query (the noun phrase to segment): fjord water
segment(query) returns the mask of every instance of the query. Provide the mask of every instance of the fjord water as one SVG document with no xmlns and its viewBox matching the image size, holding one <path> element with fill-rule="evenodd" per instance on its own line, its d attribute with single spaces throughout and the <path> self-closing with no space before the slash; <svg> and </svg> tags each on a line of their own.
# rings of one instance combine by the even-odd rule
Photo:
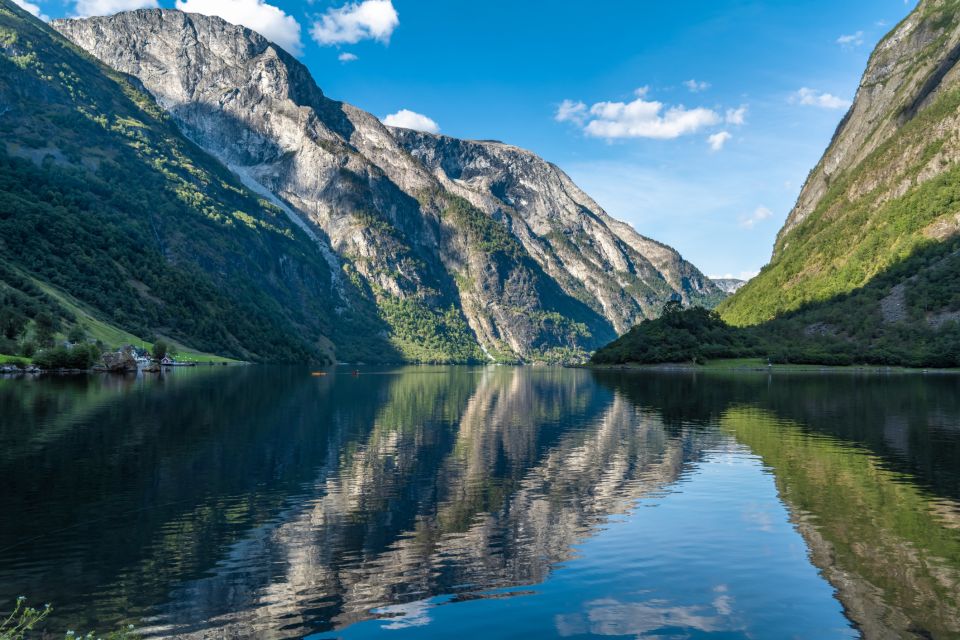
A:
<svg viewBox="0 0 960 640">
<path fill-rule="evenodd" d="M 19 594 L 56 605 L 51 627 L 106 630 L 131 621 L 151 636 L 287 638 L 715 637 L 720 638 L 960 637 L 960 377 L 928 376 L 645 373 L 538 368 L 411 367 L 314 376 L 302 369 L 247 367 L 178 370 L 160 377 L 0 379 L 0 608 Z"/>
</svg>

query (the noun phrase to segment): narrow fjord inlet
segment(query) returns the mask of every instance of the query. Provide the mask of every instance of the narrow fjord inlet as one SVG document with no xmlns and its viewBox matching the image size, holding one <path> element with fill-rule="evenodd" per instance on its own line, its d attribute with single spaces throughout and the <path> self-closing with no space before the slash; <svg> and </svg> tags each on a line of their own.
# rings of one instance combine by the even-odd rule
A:
<svg viewBox="0 0 960 640">
<path fill-rule="evenodd" d="M 960 640 L 960 0 L 691 0 L 682 3 L 399 0 L 0 0 L 0 640 L 634 638 Z"/>
</svg>

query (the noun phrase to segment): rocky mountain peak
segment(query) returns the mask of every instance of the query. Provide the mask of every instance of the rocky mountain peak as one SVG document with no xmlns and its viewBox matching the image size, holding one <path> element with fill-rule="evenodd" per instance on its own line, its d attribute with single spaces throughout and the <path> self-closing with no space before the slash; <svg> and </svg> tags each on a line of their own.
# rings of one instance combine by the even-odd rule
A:
<svg viewBox="0 0 960 640">
<path fill-rule="evenodd" d="M 109 66 L 137 78 L 191 139 L 222 161 L 255 190 L 270 197 L 311 230 L 322 247 L 328 246 L 338 272 L 360 287 L 381 310 L 402 350 L 414 358 L 538 359 L 597 347 L 643 318 L 656 316 L 666 300 L 678 297 L 691 304 L 713 304 L 724 294 L 674 250 L 637 234 L 630 226 L 612 219 L 561 170 L 528 151 L 502 143 L 469 141 L 386 127 L 373 115 L 325 96 L 302 63 L 255 33 L 214 18 L 164 10 L 143 10 L 108 17 L 54 22 L 53 27 Z"/>
</svg>

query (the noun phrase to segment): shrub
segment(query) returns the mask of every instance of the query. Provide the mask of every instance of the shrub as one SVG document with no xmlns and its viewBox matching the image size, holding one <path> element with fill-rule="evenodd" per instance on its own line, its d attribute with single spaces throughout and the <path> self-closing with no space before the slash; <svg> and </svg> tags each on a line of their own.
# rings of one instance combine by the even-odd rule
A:
<svg viewBox="0 0 960 640">
<path fill-rule="evenodd" d="M 100 356 L 100 352 L 95 345 L 82 344 L 69 348 L 60 346 L 44 350 L 35 356 L 34 364 L 42 369 L 90 369 Z"/>
<path fill-rule="evenodd" d="M 29 632 L 46 620 L 52 612 L 52 608 L 48 603 L 40 610 L 27 605 L 25 596 L 17 597 L 14 610 L 5 618 L 0 620 L 0 640 L 24 640 Z M 68 631 L 64 636 L 64 640 L 134 640 L 140 637 L 132 624 L 122 629 L 101 636 L 91 631 L 85 634 Z M 45 632 L 42 637 L 49 637 Z"/>
<path fill-rule="evenodd" d="M 52 609 L 48 603 L 41 609 L 36 609 L 27 605 L 25 596 L 17 597 L 14 610 L 4 619 L 0 623 L 0 640 L 22 640 L 29 631 L 48 617 Z"/>
</svg>

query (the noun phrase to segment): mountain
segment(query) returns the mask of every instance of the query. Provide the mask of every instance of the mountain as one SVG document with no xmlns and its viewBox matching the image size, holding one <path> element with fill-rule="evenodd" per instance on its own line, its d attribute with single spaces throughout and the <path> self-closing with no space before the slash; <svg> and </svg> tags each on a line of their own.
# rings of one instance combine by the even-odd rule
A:
<svg viewBox="0 0 960 640">
<path fill-rule="evenodd" d="M 514 234 L 529 253 L 535 256 L 548 274 L 606 316 L 619 334 L 628 329 L 638 316 L 649 318 L 659 315 L 664 301 L 675 296 L 687 305 L 704 304 L 712 306 L 724 298 L 712 282 L 671 248 L 638 234 L 632 227 L 612 218 L 559 168 L 526 150 L 494 141 L 470 141 L 404 129 L 391 129 L 402 147 L 429 169 L 446 189 L 467 200 L 490 216 L 507 218 Z"/>
<path fill-rule="evenodd" d="M 326 97 L 302 64 L 260 35 L 217 18 L 164 10 L 141 10 L 108 17 L 53 22 L 57 30 L 107 65 L 137 79 L 189 139 L 220 160 L 250 188 L 289 215 L 331 250 L 334 285 L 350 283 L 378 308 L 392 343 L 406 359 L 440 361 L 566 359 L 603 344 L 641 319 L 655 316 L 666 301 L 677 298 L 691 304 L 716 304 L 724 293 L 672 249 L 641 236 L 626 225 L 612 219 L 559 169 L 528 152 L 499 143 L 463 141 L 389 128 L 367 112 Z"/>
<path fill-rule="evenodd" d="M 1 353 L 47 329 L 65 332 L 72 324 L 120 340 L 165 338 L 195 349 L 256 361 L 325 361 L 333 357 L 335 343 L 343 353 L 391 353 L 385 327 L 370 304 L 365 307 L 360 293 L 340 284 L 335 260 L 325 254 L 323 242 L 264 195 L 252 191 L 218 161 L 183 136 L 179 128 L 137 81 L 108 69 L 47 26 L 7 0 L 0 0 L 0 295 Z M 360 346 L 342 327 L 346 324 L 368 328 L 368 336 Z"/>
<path fill-rule="evenodd" d="M 731 295 L 735 293 L 740 289 L 747 284 L 747 281 L 733 278 L 715 278 L 711 281 L 724 293 Z"/>
<path fill-rule="evenodd" d="M 871 56 L 853 104 L 818 165 L 814 168 L 776 241 L 772 259 L 762 273 L 718 308 L 725 320 L 738 325 L 756 324 L 786 313 L 828 306 L 864 291 L 856 316 L 883 327 L 911 321 L 938 330 L 960 307 L 953 276 L 960 273 L 955 243 L 960 226 L 960 61 L 960 3 L 956 0 L 924 0 L 881 41 Z"/>
</svg>

